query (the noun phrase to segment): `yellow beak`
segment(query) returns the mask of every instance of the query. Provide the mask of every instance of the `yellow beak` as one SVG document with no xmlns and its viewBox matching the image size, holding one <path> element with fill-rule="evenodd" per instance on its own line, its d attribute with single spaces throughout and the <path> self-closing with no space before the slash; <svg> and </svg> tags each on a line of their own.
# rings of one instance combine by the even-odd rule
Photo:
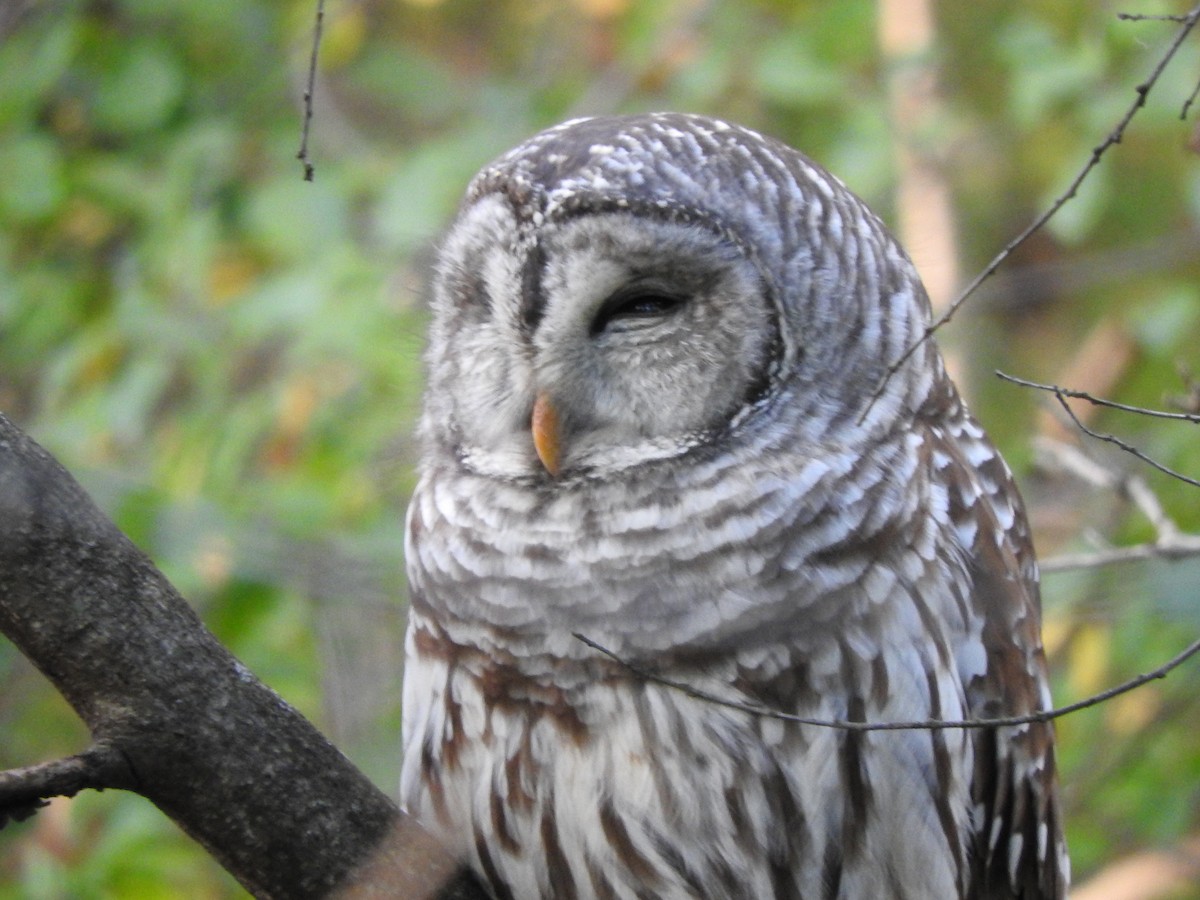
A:
<svg viewBox="0 0 1200 900">
<path fill-rule="evenodd" d="M 560 458 L 559 425 L 557 414 L 547 394 L 543 392 L 538 394 L 532 411 L 531 428 L 535 450 L 546 471 L 553 477 L 558 477 Z"/>
</svg>

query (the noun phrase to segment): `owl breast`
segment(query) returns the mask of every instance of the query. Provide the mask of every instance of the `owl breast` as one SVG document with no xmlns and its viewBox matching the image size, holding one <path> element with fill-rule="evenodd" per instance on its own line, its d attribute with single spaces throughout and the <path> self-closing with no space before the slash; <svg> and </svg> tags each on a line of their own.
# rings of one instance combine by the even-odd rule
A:
<svg viewBox="0 0 1200 900">
<path fill-rule="evenodd" d="M 965 639 L 956 596 L 933 562 L 948 551 L 935 528 L 900 528 L 907 501 L 898 493 L 862 490 L 863 468 L 907 473 L 909 484 L 928 480 L 920 440 L 910 437 L 856 458 L 738 460 L 664 471 L 664 481 L 608 494 L 602 485 L 579 483 L 586 505 L 561 493 L 535 502 L 525 487 L 465 474 L 430 474 L 419 487 L 410 510 L 408 555 L 413 596 L 406 677 L 403 795 L 407 807 L 441 830 L 501 897 L 654 897 L 703 898 L 825 896 L 949 897 L 962 893 L 972 749 L 959 732 L 894 732 L 854 735 L 773 720 L 719 706 L 640 679 L 574 638 L 581 632 L 622 656 L 725 698 L 823 719 L 905 720 L 963 715 L 964 688 L 955 671 L 932 677 L 939 653 Z M 869 552 L 846 542 L 847 529 L 903 542 L 928 556 Z M 826 497 L 841 495 L 835 528 Z"/>
<path fill-rule="evenodd" d="M 963 854 L 964 821 L 943 822 L 926 812 L 932 792 L 945 790 L 947 803 L 965 811 L 968 799 L 960 777 L 970 758 L 960 741 L 941 748 L 944 785 L 931 774 L 939 760 L 928 738 L 854 739 L 828 730 L 803 735 L 798 727 L 720 710 L 667 689 L 624 682 L 605 684 L 594 698 L 573 697 L 569 709 L 532 687 L 526 704 L 495 696 L 495 685 L 444 658 L 445 648 L 424 648 L 409 647 L 418 666 L 407 685 L 409 739 L 427 750 L 406 756 L 403 780 L 404 801 L 471 864 L 498 897 L 538 898 L 595 897 L 723 898 L 836 896 L 840 897 L 962 897 L 961 873 L 951 862 Z M 813 714 L 839 705 L 817 703 L 803 709 Z M 870 826 L 878 819 L 896 825 L 885 829 Z"/>
</svg>

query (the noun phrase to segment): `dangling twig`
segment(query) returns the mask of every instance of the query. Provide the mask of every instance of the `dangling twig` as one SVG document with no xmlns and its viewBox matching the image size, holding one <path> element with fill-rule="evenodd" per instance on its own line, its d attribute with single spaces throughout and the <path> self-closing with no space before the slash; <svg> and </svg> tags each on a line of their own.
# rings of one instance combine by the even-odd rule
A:
<svg viewBox="0 0 1200 900">
<path fill-rule="evenodd" d="M 1137 676 L 1100 693 L 1062 707 L 1026 715 L 981 719 L 900 721 L 896 722 L 869 722 L 799 716 L 761 706 L 726 699 L 688 684 L 658 675 L 626 661 L 610 650 L 579 633 L 572 633 L 576 639 L 613 660 L 642 680 L 673 689 L 699 700 L 757 716 L 812 726 L 858 732 L 877 731 L 962 729 L 974 729 L 1007 727 L 1046 722 L 1104 702 L 1154 680 L 1163 678 L 1172 670 L 1200 651 L 1200 639 L 1195 641 L 1165 664 L 1150 672 Z"/>
<path fill-rule="evenodd" d="M 311 121 L 313 117 L 313 102 L 319 49 L 322 33 L 324 14 L 324 0 L 318 0 L 313 41 L 308 70 L 306 87 L 303 97 L 304 109 L 301 144 L 296 158 L 302 162 L 304 180 L 310 182 L 314 181 L 315 169 L 308 155 L 308 143 Z"/>
</svg>

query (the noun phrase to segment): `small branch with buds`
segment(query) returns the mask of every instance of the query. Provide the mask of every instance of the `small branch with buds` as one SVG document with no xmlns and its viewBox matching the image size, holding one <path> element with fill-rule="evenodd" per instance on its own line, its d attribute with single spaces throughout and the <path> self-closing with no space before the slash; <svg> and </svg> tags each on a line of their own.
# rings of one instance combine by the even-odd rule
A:
<svg viewBox="0 0 1200 900">
<path fill-rule="evenodd" d="M 312 182 L 315 176 L 315 168 L 308 155 L 308 142 L 314 107 L 314 95 L 317 66 L 324 19 L 324 0 L 318 0 L 313 40 L 308 71 L 306 88 L 303 95 L 304 112 L 300 147 L 296 157 L 303 165 L 303 176 L 305 181 Z"/>
</svg>

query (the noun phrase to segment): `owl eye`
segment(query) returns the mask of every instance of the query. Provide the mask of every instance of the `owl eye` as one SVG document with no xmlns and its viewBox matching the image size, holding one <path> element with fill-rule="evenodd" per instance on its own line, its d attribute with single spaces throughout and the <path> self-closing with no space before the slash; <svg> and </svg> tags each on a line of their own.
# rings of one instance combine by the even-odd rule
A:
<svg viewBox="0 0 1200 900">
<path fill-rule="evenodd" d="M 684 305 L 689 298 L 685 295 L 649 285 L 631 285 L 618 291 L 608 298 L 597 313 L 591 325 L 591 334 L 595 336 L 609 329 L 636 325 L 639 321 L 660 319 L 672 313 Z"/>
</svg>

